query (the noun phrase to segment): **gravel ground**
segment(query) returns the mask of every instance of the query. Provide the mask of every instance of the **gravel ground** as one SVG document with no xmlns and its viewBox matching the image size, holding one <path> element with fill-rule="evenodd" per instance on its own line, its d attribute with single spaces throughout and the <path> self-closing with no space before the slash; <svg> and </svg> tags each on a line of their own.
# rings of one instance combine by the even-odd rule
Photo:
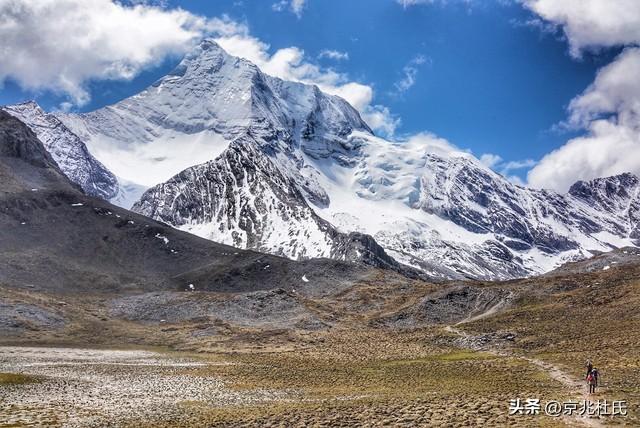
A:
<svg viewBox="0 0 640 428">
<path fill-rule="evenodd" d="M 197 376 L 195 372 L 208 365 L 215 364 L 184 358 L 169 357 L 162 354 L 146 351 L 127 351 L 60 348 L 0 347 L 0 373 L 18 373 L 36 377 L 36 381 L 18 384 L 0 384 L 0 426 L 44 425 L 49 426 L 122 426 L 127 420 L 172 419 L 178 415 L 181 402 L 196 402 L 212 406 L 242 405 L 262 403 L 287 398 L 287 393 L 280 391 L 257 390 L 240 392 L 229 390 L 219 378 Z"/>
<path fill-rule="evenodd" d="M 323 327 L 323 323 L 310 311 L 305 306 L 296 292 L 290 292 L 282 289 L 245 293 L 238 293 L 231 296 L 224 294 L 213 295 L 208 292 L 155 292 L 117 298 L 110 302 L 109 315 L 117 318 L 148 323 L 177 323 L 200 319 L 215 319 L 241 327 L 280 328 L 290 328 L 297 327 L 310 330 L 315 330 Z"/>
</svg>

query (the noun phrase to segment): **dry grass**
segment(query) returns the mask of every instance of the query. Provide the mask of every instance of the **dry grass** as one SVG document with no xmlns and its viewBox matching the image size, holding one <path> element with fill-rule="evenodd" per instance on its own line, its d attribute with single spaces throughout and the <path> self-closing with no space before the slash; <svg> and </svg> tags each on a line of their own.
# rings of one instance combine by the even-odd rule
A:
<svg viewBox="0 0 640 428">
<path fill-rule="evenodd" d="M 26 340 L 45 337 L 49 342 L 125 348 L 130 343 L 144 343 L 146 347 L 162 346 L 197 354 L 197 359 L 219 363 L 193 372 L 191 376 L 220 378 L 234 391 L 279 390 L 289 393 L 286 400 L 235 407 L 218 407 L 200 402 L 182 402 L 178 413 L 165 420 L 128 420 L 130 426 L 419 426 L 561 426 L 567 421 L 541 416 L 508 416 L 508 400 L 515 397 L 561 400 L 576 396 L 575 392 L 520 356 L 534 357 L 555 365 L 579 380 L 585 360 L 590 357 L 601 371 L 604 387 L 594 399 L 626 399 L 630 405 L 630 417 L 613 421 L 640 427 L 640 287 L 640 266 L 595 273 L 533 278 L 529 280 L 478 284 L 474 286 L 510 289 L 519 296 L 507 310 L 487 318 L 457 327 L 475 338 L 509 331 L 515 333 L 515 340 L 492 339 L 481 353 L 465 347 L 456 335 L 436 325 L 397 330 L 382 327 L 379 320 L 411 307 L 440 286 L 415 282 L 385 284 L 383 276 L 328 298 L 308 299 L 306 306 L 333 327 L 327 330 L 305 331 L 294 329 L 268 330 L 202 321 L 160 326 L 106 318 L 100 306 L 88 307 L 86 303 L 72 302 L 75 311 L 66 330 L 53 333 L 30 332 Z M 192 332 L 214 325 L 222 333 L 208 337 L 193 336 Z"/>
<path fill-rule="evenodd" d="M 0 385 L 20 385 L 39 382 L 39 380 L 37 377 L 23 374 L 11 373 L 0 373 Z"/>
<path fill-rule="evenodd" d="M 578 379 L 583 379 L 585 360 L 591 359 L 600 372 L 602 388 L 595 399 L 628 400 L 630 416 L 624 422 L 634 426 L 640 426 L 640 333 L 640 268 L 633 267 L 625 269 L 612 269 L 604 273 L 531 280 L 538 289 L 538 297 L 521 299 L 516 308 L 496 316 L 464 326 L 465 330 L 477 334 L 490 332 L 506 328 L 517 333 L 518 339 L 511 346 L 516 353 L 530 355 L 555 364 Z M 541 295 L 546 290 L 555 290 Z"/>
<path fill-rule="evenodd" d="M 543 372 L 520 359 L 430 344 L 440 339 L 433 330 L 428 331 L 399 333 L 391 335 L 379 332 L 358 333 L 341 332 L 326 338 L 320 343 L 332 345 L 325 348 L 318 347 L 299 352 L 250 354 L 244 353 L 217 355 L 216 360 L 224 359 L 233 364 L 212 366 L 199 370 L 195 375 L 217 377 L 226 381 L 229 387 L 239 390 L 273 389 L 289 391 L 296 398 L 289 401 L 250 406 L 215 408 L 198 403 L 183 403 L 184 413 L 176 420 L 150 421 L 140 426 L 170 426 L 178 424 L 193 426 L 415 426 L 423 425 L 448 426 L 559 426 L 559 421 L 543 416 L 508 416 L 508 400 L 517 396 L 557 398 L 566 394 L 561 384 L 551 379 Z M 379 351 L 365 358 L 361 350 L 377 347 Z M 130 426 L 139 426 L 142 421 L 134 420 Z M 341 345 L 351 343 L 350 350 Z M 396 342 L 386 341 L 395 336 Z"/>
</svg>

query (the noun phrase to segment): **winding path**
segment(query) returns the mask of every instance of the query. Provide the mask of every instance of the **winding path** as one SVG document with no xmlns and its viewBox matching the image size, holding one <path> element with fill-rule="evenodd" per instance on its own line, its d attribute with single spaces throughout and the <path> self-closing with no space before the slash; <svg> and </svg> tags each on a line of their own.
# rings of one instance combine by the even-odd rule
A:
<svg viewBox="0 0 640 428">
<path fill-rule="evenodd" d="M 523 356 L 507 350 L 492 348 L 488 348 L 487 351 L 495 355 L 523 359 L 536 366 L 545 372 L 553 379 L 559 382 L 569 389 L 574 399 L 583 400 L 589 400 L 589 395 L 585 383 L 574 378 L 555 365 L 536 358 Z M 445 326 L 444 330 L 464 338 L 468 338 L 472 337 L 471 335 L 457 327 L 457 326 L 485 318 L 494 314 L 500 309 L 506 305 L 507 301 L 503 299 L 483 313 L 465 319 L 453 325 Z M 604 426 L 599 417 L 591 417 L 576 414 L 564 418 L 568 422 L 577 422 L 584 426 L 597 428 Z"/>
</svg>

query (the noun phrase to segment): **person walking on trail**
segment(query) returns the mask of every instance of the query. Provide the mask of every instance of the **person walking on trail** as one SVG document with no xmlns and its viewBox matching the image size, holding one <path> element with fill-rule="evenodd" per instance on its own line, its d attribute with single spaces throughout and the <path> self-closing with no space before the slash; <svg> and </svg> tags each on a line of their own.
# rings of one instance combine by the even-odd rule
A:
<svg viewBox="0 0 640 428">
<path fill-rule="evenodd" d="M 588 376 L 587 375 L 587 380 L 589 387 L 589 393 L 591 394 L 595 394 L 596 390 L 597 385 L 598 387 L 599 375 L 598 371 L 596 368 L 592 368 L 592 369 Z"/>
<path fill-rule="evenodd" d="M 586 364 L 585 362 L 586 372 L 586 376 L 589 376 L 593 368 L 593 365 L 590 359 L 587 359 Z"/>
</svg>

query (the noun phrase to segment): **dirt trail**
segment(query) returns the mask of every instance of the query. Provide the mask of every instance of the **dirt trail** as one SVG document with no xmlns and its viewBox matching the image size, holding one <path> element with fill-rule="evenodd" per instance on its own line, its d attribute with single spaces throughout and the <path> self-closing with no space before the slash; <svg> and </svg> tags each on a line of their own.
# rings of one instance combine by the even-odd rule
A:
<svg viewBox="0 0 640 428">
<path fill-rule="evenodd" d="M 592 400 L 588 393 L 587 387 L 585 382 L 577 380 L 566 373 L 556 366 L 535 358 L 518 356 L 537 366 L 547 373 L 550 377 L 559 382 L 572 391 L 573 399 L 586 400 Z M 603 423 L 598 418 L 594 418 L 586 416 L 574 415 L 572 419 L 581 423 L 589 427 L 604 427 Z"/>
<path fill-rule="evenodd" d="M 523 359 L 545 371 L 551 378 L 563 384 L 566 388 L 570 390 L 574 399 L 582 400 L 586 400 L 590 399 L 585 383 L 574 378 L 555 365 L 536 358 L 523 356 L 507 350 L 494 348 L 490 347 L 487 351 L 493 354 L 505 357 L 513 357 Z M 453 333 L 463 338 L 469 338 L 473 336 L 456 327 L 464 324 L 485 318 L 494 314 L 506 304 L 507 300 L 502 300 L 483 313 L 465 319 L 453 325 L 449 325 L 445 327 L 446 331 Z M 562 418 L 568 423 L 578 423 L 584 426 L 597 428 L 605 426 L 600 419 L 591 417 L 575 414 L 570 417 Z"/>
<path fill-rule="evenodd" d="M 470 316 L 463 320 L 454 325 L 459 325 L 479 320 L 490 316 L 496 313 L 501 309 L 506 306 L 512 297 L 512 292 L 508 296 L 502 299 L 496 304 L 489 308 L 485 311 L 479 314 L 472 316 Z"/>
</svg>

